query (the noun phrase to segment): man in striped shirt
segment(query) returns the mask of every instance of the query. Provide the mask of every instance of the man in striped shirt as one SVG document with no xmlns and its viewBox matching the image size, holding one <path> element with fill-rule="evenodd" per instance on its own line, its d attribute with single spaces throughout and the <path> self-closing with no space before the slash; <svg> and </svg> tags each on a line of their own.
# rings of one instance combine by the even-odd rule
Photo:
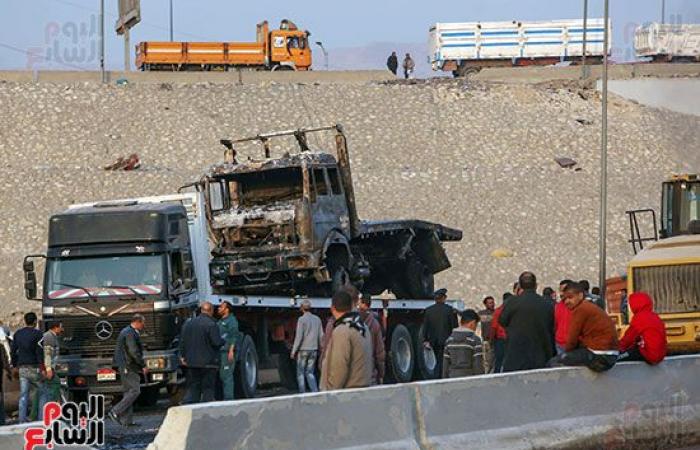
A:
<svg viewBox="0 0 700 450">
<path fill-rule="evenodd" d="M 475 332 L 480 319 L 478 314 L 473 309 L 467 309 L 460 314 L 460 326 L 454 330 L 445 343 L 445 347 L 443 359 L 443 369 L 442 378 L 450 378 L 470 376 L 484 373 L 482 345 L 482 340 Z"/>
</svg>

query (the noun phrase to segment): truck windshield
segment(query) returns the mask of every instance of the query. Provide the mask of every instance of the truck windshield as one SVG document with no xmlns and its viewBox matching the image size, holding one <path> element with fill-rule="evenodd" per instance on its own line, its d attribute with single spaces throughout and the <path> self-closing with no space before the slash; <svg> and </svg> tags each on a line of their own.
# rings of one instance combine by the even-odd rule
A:
<svg viewBox="0 0 700 450">
<path fill-rule="evenodd" d="M 290 168 L 275 169 L 256 172 L 238 174 L 230 180 L 229 188 L 231 199 L 231 204 L 235 207 L 247 207 L 301 199 L 303 192 L 303 179 L 301 167 L 288 167 Z"/>
<path fill-rule="evenodd" d="M 89 297 L 87 290 L 93 297 L 116 296 L 134 296 L 134 292 L 145 295 L 156 295 L 161 293 L 163 289 L 165 260 L 163 255 L 140 255 L 136 256 L 123 256 L 95 257 L 68 259 L 50 259 L 47 263 L 47 283 L 46 290 L 48 299 L 78 298 Z"/>
<path fill-rule="evenodd" d="M 681 194 L 680 217 L 680 227 L 682 231 L 687 231 L 687 228 L 690 221 L 696 220 L 700 220 L 700 182 L 686 184 L 685 188 L 682 188 Z"/>
</svg>

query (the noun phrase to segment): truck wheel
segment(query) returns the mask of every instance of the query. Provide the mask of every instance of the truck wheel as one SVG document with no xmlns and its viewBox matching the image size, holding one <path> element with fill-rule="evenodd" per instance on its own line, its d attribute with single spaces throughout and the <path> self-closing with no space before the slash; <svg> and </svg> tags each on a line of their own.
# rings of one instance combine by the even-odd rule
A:
<svg viewBox="0 0 700 450">
<path fill-rule="evenodd" d="M 424 334 L 424 328 L 422 324 L 415 334 L 412 334 L 414 341 L 414 346 L 416 354 L 416 379 L 421 380 L 427 380 L 440 378 L 437 372 L 437 359 L 434 351 L 424 346 L 421 338 Z"/>
<path fill-rule="evenodd" d="M 399 324 L 393 330 L 391 334 L 390 347 L 390 366 L 391 372 L 395 381 L 401 383 L 411 381 L 414 367 L 415 354 L 411 336 L 406 326 Z"/>
<path fill-rule="evenodd" d="M 434 275 L 424 263 L 419 259 L 414 257 L 409 259 L 407 263 L 405 275 L 406 286 L 405 287 L 411 297 L 415 299 L 427 299 L 432 298 L 434 290 Z"/>
<path fill-rule="evenodd" d="M 234 372 L 234 387 L 236 392 L 236 398 L 254 398 L 257 390 L 258 372 L 258 356 L 253 339 L 249 335 L 245 335 L 242 341 L 241 347 L 239 351 L 239 357 Z"/>
<path fill-rule="evenodd" d="M 151 407 L 155 406 L 158 400 L 160 392 L 160 386 L 151 386 L 143 389 L 137 400 L 138 406 Z"/>
<path fill-rule="evenodd" d="M 279 372 L 280 383 L 284 388 L 294 392 L 298 392 L 298 387 L 296 375 L 296 362 L 290 358 L 289 352 L 277 354 L 279 358 L 278 363 L 278 374 Z"/>
</svg>

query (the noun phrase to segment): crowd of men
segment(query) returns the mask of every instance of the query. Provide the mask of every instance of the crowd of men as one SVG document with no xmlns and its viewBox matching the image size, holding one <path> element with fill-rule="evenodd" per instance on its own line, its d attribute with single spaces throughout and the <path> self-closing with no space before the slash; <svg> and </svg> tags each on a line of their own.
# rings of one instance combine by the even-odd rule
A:
<svg viewBox="0 0 700 450">
<path fill-rule="evenodd" d="M 409 53 L 406 54 L 402 63 L 402 67 L 404 76 L 404 79 L 408 79 L 412 77 L 413 73 L 415 70 L 415 62 Z M 399 65 L 398 57 L 395 51 L 387 58 L 386 65 L 390 72 L 397 76 Z"/>
<path fill-rule="evenodd" d="M 484 309 L 478 312 L 472 309 L 458 311 L 447 303 L 447 289 L 438 289 L 434 295 L 435 303 L 425 310 L 420 337 L 425 347 L 433 350 L 436 360 L 433 378 L 448 378 L 562 366 L 585 366 L 597 372 L 609 371 L 619 360 L 637 360 L 656 365 L 665 358 L 667 344 L 664 324 L 653 310 L 653 299 L 642 291 L 621 299 L 625 313 L 628 303 L 633 315 L 625 335 L 618 341 L 615 323 L 606 312 L 597 291 L 585 281 L 561 280 L 558 291 L 546 288 L 538 295 L 536 276 L 530 272 L 523 272 L 511 291 L 502 295 L 502 304 L 498 307 L 493 296 L 483 299 Z M 290 357 L 296 361 L 298 392 L 365 387 L 384 383 L 387 356 L 385 346 L 388 324 L 386 309 L 381 316 L 371 309 L 372 301 L 350 284 L 333 294 L 329 317 L 325 325 L 312 311 L 311 301 L 302 300 Z M 234 373 L 236 345 L 241 336 L 231 303 L 223 302 L 217 307 L 208 302 L 200 304 L 200 314 L 186 321 L 181 332 L 179 344 L 180 362 L 186 377 L 186 392 L 183 403 L 213 402 L 219 383 L 221 400 L 234 399 Z M 19 423 L 42 418 L 43 404 L 60 400 L 60 382 L 55 372 L 62 326 L 61 322 L 49 322 L 45 334 L 37 330 L 37 315 L 31 312 L 24 315 L 25 327 L 16 332 L 11 344 L 9 362 L 0 348 L 0 393 L 3 370 L 20 379 Z M 135 313 L 129 326 L 121 330 L 116 343 L 114 359 L 125 394 L 108 412 L 108 418 L 124 426 L 132 426 L 133 405 L 140 394 L 141 376 L 148 377 L 140 335 L 146 324 L 144 316 Z M 0 424 L 4 424 L 4 411 L 0 410 Z"/>
<path fill-rule="evenodd" d="M 41 420 L 44 407 L 46 403 L 60 400 L 60 381 L 56 373 L 56 362 L 59 351 L 59 337 L 63 332 L 62 324 L 56 320 L 47 323 L 47 330 L 44 334 L 37 328 L 38 320 L 36 313 L 30 312 L 24 315 L 24 327 L 20 328 L 14 335 L 10 346 L 9 359 L 5 353 L 4 348 L 0 348 L 0 394 L 2 391 L 2 376 L 4 371 L 8 380 L 19 379 L 20 386 L 19 409 L 19 422 L 23 423 L 32 420 Z M 3 397 L 0 395 L 0 425 L 4 425 L 6 420 L 3 405 Z"/>
</svg>

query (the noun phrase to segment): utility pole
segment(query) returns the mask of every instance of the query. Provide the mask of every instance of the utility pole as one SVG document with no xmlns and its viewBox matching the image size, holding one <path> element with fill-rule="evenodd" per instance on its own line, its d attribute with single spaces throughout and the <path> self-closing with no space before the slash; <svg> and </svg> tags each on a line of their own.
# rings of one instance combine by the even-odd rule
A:
<svg viewBox="0 0 700 450">
<path fill-rule="evenodd" d="M 588 0 L 583 0 L 583 29 L 582 52 L 582 77 L 585 81 L 588 77 L 588 72 L 586 63 L 587 43 L 587 30 L 588 8 Z"/>
<path fill-rule="evenodd" d="M 662 0 L 661 3 L 661 24 L 665 24 L 665 19 L 666 15 L 665 12 L 665 8 L 666 0 Z"/>
<path fill-rule="evenodd" d="M 100 0 L 99 30 L 100 38 L 100 65 L 101 79 L 102 83 L 106 82 L 105 68 L 104 65 L 105 56 L 104 33 L 104 0 Z"/>
<path fill-rule="evenodd" d="M 173 0 L 169 0 L 169 34 L 170 42 L 173 42 L 174 38 L 173 29 Z"/>
<path fill-rule="evenodd" d="M 600 193 L 600 214 L 599 237 L 599 285 L 601 288 L 601 297 L 605 301 L 606 285 L 606 240 L 607 226 L 606 222 L 607 218 L 607 148 L 608 144 L 607 127 L 608 85 L 608 57 L 609 35 L 608 25 L 609 17 L 609 0 L 604 0 L 604 55 L 602 81 L 602 101 L 601 156 Z"/>
<path fill-rule="evenodd" d="M 130 29 L 125 27 L 124 34 L 124 71 L 125 73 L 130 71 Z"/>
</svg>

